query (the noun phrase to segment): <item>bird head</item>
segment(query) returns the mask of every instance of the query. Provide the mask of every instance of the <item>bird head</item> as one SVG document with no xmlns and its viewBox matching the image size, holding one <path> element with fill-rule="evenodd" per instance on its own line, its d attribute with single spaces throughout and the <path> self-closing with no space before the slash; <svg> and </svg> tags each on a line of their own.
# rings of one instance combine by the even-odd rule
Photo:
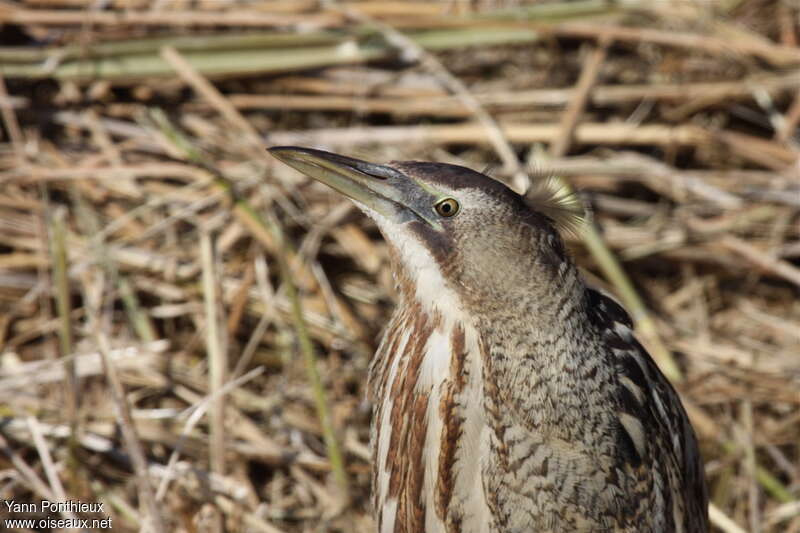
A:
<svg viewBox="0 0 800 533">
<path fill-rule="evenodd" d="M 570 227 L 579 220 L 579 203 L 543 182 L 536 185 L 524 196 L 486 175 L 461 166 L 432 162 L 395 161 L 382 165 L 314 149 L 295 147 L 274 147 L 269 150 L 276 158 L 348 197 L 375 222 L 393 251 L 395 272 L 401 288 L 405 285 L 417 294 L 425 291 L 425 283 L 437 278 L 459 295 L 464 303 L 485 309 L 487 302 L 507 303 L 519 291 L 530 293 L 530 285 L 538 279 L 540 288 L 558 289 L 551 284 L 560 276 L 565 264 L 571 265 L 558 232 L 558 226 Z"/>
</svg>

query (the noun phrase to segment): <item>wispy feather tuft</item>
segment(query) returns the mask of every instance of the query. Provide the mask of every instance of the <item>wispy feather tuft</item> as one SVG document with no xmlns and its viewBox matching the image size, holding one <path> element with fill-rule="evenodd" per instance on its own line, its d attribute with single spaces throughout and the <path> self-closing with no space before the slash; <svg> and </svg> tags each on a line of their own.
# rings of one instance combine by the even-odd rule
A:
<svg viewBox="0 0 800 533">
<path fill-rule="evenodd" d="M 525 201 L 529 207 L 551 219 L 559 231 L 575 235 L 579 234 L 582 227 L 588 217 L 588 211 L 578 195 L 572 191 L 557 177 L 553 175 L 540 175 L 532 177 L 531 184 L 524 196 Z"/>
</svg>

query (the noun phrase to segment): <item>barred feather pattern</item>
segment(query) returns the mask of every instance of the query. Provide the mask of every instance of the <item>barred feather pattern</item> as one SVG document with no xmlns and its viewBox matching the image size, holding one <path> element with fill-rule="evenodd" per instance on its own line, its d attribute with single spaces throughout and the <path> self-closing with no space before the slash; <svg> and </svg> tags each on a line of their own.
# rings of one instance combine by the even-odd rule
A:
<svg viewBox="0 0 800 533">
<path fill-rule="evenodd" d="M 384 335 L 370 372 L 370 393 L 373 404 L 373 495 L 379 532 L 637 531 L 701 533 L 708 530 L 706 514 L 707 499 L 695 436 L 676 394 L 632 333 L 630 318 L 618 304 L 600 292 L 584 287 L 571 264 L 563 267 L 567 290 L 557 303 L 557 319 L 566 326 L 549 337 L 530 336 L 521 353 L 512 353 L 504 337 L 534 327 L 535 310 L 473 322 L 451 301 L 459 298 L 442 284 L 438 292 L 430 289 L 444 280 L 399 277 L 401 302 Z M 537 357 L 546 353 L 548 368 L 541 367 Z"/>
</svg>

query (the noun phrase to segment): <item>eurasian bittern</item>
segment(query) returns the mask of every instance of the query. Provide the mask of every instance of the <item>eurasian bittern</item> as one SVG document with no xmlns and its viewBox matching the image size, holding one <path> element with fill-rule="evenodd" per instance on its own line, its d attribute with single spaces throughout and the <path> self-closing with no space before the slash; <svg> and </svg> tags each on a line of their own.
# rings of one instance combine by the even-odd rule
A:
<svg viewBox="0 0 800 533">
<path fill-rule="evenodd" d="M 564 247 L 557 229 L 575 221 L 570 199 L 539 186 L 523 197 L 481 173 L 460 166 L 422 162 L 392 162 L 384 166 L 308 148 L 274 147 L 273 156 L 352 199 L 375 222 L 389 245 L 400 300 L 371 365 L 368 393 L 373 404 L 372 439 L 374 512 L 380 532 L 509 532 L 548 531 L 705 532 L 708 528 L 706 487 L 695 435 L 677 394 L 633 335 L 630 317 L 616 301 L 585 285 Z"/>
</svg>

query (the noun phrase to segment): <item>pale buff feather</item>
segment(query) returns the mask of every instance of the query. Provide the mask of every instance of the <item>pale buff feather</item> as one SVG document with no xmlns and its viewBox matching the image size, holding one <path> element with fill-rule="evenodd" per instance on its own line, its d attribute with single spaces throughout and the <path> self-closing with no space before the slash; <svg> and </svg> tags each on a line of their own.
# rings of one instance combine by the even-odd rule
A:
<svg viewBox="0 0 800 533">
<path fill-rule="evenodd" d="M 579 196 L 561 179 L 551 174 L 536 173 L 539 174 L 532 177 L 531 184 L 524 196 L 525 201 L 531 209 L 544 215 L 549 218 L 560 232 L 575 235 L 579 234 L 583 226 L 589 218 L 589 212 Z"/>
</svg>

